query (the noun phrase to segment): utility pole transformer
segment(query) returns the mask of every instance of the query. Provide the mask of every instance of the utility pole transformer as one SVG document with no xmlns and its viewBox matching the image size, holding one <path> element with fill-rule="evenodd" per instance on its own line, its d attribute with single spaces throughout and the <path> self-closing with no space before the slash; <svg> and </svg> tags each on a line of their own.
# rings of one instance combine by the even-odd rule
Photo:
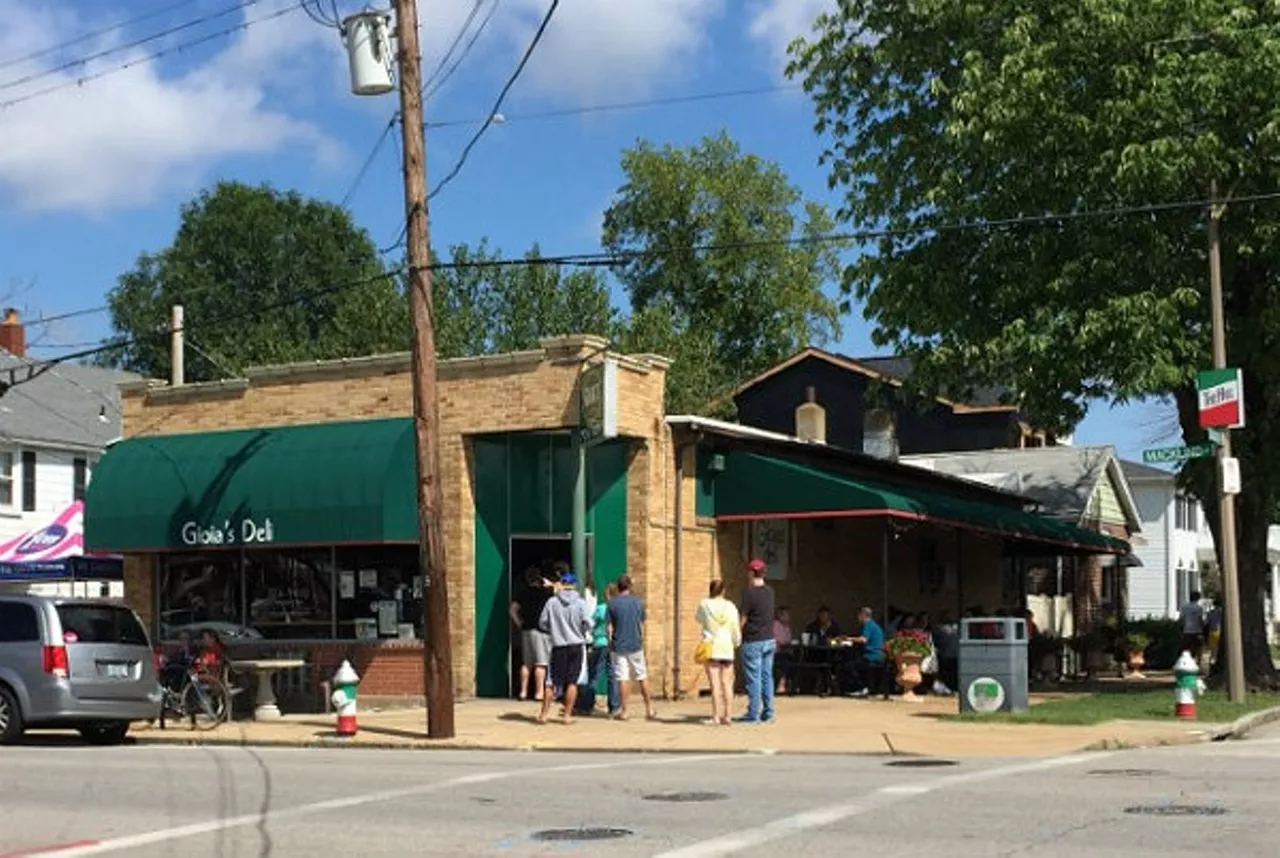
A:
<svg viewBox="0 0 1280 858">
<path fill-rule="evenodd" d="M 456 734 L 448 587 L 441 519 L 443 502 L 440 475 L 437 369 L 429 262 L 429 224 L 426 187 L 426 163 L 417 6 L 416 0 L 394 0 L 395 22 L 398 51 L 407 249 L 409 302 L 413 336 L 412 346 L 413 406 L 417 468 L 419 563 L 422 576 L 425 624 L 423 678 L 427 707 L 428 739 L 449 739 Z"/>
</svg>

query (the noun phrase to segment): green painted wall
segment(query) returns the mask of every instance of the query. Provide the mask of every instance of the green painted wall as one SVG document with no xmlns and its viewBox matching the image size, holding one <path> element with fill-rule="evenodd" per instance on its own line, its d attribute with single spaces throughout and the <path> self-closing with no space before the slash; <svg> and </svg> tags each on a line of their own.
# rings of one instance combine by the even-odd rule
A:
<svg viewBox="0 0 1280 858">
<path fill-rule="evenodd" d="M 577 455 L 567 434 L 530 433 L 478 438 L 473 440 L 475 492 L 476 687 L 478 696 L 505 697 L 509 694 L 509 658 L 511 631 L 507 613 L 511 582 L 509 548 L 511 535 L 567 535 L 571 529 L 572 495 Z M 592 535 L 593 567 L 600 590 L 626 570 L 628 442 L 615 440 L 589 449 L 587 465 L 588 531 Z"/>
</svg>

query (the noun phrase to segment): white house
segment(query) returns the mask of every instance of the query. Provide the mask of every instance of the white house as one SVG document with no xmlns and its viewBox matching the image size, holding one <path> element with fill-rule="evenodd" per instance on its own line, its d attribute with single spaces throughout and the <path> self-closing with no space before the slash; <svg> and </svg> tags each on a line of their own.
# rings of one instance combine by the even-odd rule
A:
<svg viewBox="0 0 1280 858">
<path fill-rule="evenodd" d="M 1160 617 L 1175 618 L 1191 592 L 1201 590 L 1205 570 L 1216 568 L 1217 560 L 1214 541 L 1207 518 L 1199 501 L 1178 489 L 1175 473 L 1132 462 L 1124 462 L 1123 466 L 1142 516 L 1145 543 L 1134 546 L 1134 551 L 1143 562 L 1141 567 L 1131 569 L 1129 575 L 1129 614 L 1131 618 Z M 1277 635 L 1277 611 L 1280 607 L 1280 532 L 1280 526 L 1272 526 L 1268 533 L 1269 574 L 1264 595 L 1264 605 L 1270 634 L 1274 640 Z"/>
<path fill-rule="evenodd" d="M 43 367 L 25 356 L 25 331 L 16 311 L 9 309 L 0 323 L 0 432 L 0 544 L 47 525 L 76 501 L 82 500 L 94 466 L 106 445 L 120 436 L 121 424 L 118 383 L 133 377 L 127 373 L 67 363 Z M 27 583 L 6 575 L 10 581 L 2 586 L 39 592 L 97 596 L 103 593 L 102 582 Z M 111 582 L 107 592 L 114 597 L 122 595 L 122 583 Z"/>
</svg>

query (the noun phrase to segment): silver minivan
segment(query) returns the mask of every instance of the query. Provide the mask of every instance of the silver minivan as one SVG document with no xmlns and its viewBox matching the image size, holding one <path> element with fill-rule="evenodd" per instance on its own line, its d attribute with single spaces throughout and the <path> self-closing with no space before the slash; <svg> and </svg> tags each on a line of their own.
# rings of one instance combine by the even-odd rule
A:
<svg viewBox="0 0 1280 858">
<path fill-rule="evenodd" d="M 76 728 L 88 741 L 113 745 L 124 740 L 132 721 L 157 719 L 162 698 L 153 651 L 142 622 L 131 609 L 111 601 L 0 594 L 0 744 L 16 743 L 27 728 Z"/>
</svg>

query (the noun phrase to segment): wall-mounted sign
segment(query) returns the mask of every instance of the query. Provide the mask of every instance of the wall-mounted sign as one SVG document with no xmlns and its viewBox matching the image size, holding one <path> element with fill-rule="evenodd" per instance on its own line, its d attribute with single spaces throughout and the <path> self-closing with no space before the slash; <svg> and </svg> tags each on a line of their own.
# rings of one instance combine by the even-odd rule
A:
<svg viewBox="0 0 1280 858">
<path fill-rule="evenodd" d="M 766 580 L 786 580 L 790 558 L 790 522 L 782 519 L 765 519 L 751 522 L 749 556 L 763 560 L 766 565 Z"/>
<path fill-rule="evenodd" d="M 1199 421 L 1202 428 L 1236 429 L 1245 426 L 1242 373 L 1240 369 L 1216 369 L 1200 372 L 1197 377 L 1197 388 L 1199 400 Z"/>
<path fill-rule="evenodd" d="M 581 373 L 579 387 L 581 409 L 582 441 L 586 443 L 613 438 L 618 435 L 618 366 L 615 358 L 607 357 Z"/>
<path fill-rule="evenodd" d="M 188 521 L 180 527 L 180 539 L 184 545 L 193 547 L 268 544 L 274 542 L 274 530 L 271 518 L 263 518 L 260 522 L 247 518 L 237 521 L 227 519 L 219 525 L 203 525 L 195 521 Z"/>
</svg>

